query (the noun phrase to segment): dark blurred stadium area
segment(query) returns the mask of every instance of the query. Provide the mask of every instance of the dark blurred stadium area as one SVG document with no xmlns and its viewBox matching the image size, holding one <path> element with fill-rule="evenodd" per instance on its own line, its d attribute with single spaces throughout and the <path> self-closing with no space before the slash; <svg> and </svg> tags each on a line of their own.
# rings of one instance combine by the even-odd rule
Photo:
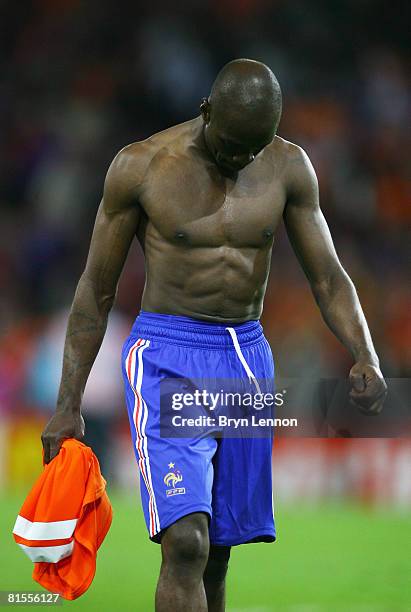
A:
<svg viewBox="0 0 411 612">
<path fill-rule="evenodd" d="M 283 117 L 278 134 L 306 148 L 319 177 L 322 208 L 329 223 L 340 258 L 357 287 L 386 377 L 410 377 L 411 355 L 411 295 L 407 262 L 411 211 L 410 150 L 409 16 L 380 0 L 299 1 L 227 0 L 141 3 L 85 2 L 74 0 L 43 0 L 29 3 L 2 2 L 0 106 L 0 217 L 0 397 L 2 466 L 0 488 L 12 482 L 30 482 L 40 466 L 40 430 L 54 406 L 67 310 L 83 267 L 107 166 L 117 151 L 125 145 L 197 115 L 200 99 L 207 95 L 215 75 L 224 63 L 239 56 L 265 61 L 278 76 L 284 95 Z M 352 360 L 326 328 L 282 229 L 276 240 L 263 320 L 279 373 L 284 376 L 327 377 L 346 376 Z M 277 449 L 278 490 L 287 497 L 291 481 L 282 477 L 292 457 L 297 475 L 308 458 L 324 479 L 312 485 L 324 495 L 352 493 L 361 499 L 411 499 L 409 442 L 398 440 L 319 442 L 282 440 Z M 119 348 L 138 309 L 144 282 L 144 260 L 138 245 L 134 245 L 123 274 L 111 330 L 89 382 L 84 403 L 90 438 L 113 482 L 125 485 L 136 482 L 121 388 Z M 380 492 L 380 475 L 396 471 L 400 493 L 390 497 Z M 354 482 L 350 469 L 375 455 L 375 467 Z M 292 495 L 310 496 L 302 476 Z M 325 470 L 330 452 L 337 470 Z"/>
</svg>

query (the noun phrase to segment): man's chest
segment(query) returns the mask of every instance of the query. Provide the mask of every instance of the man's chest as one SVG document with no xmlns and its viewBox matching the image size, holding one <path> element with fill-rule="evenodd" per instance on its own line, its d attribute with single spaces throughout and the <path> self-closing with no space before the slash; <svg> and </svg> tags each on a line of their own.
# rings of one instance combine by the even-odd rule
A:
<svg viewBox="0 0 411 612">
<path fill-rule="evenodd" d="M 223 177 L 211 167 L 172 157 L 151 173 L 146 182 L 141 198 L 141 204 L 148 218 L 150 227 L 169 242 L 195 247 L 209 247 L 226 245 L 242 248 L 249 247 L 256 248 L 265 246 L 272 241 L 284 208 L 285 197 L 282 185 L 264 172 L 264 167 L 248 167 L 241 172 L 235 181 Z"/>
</svg>

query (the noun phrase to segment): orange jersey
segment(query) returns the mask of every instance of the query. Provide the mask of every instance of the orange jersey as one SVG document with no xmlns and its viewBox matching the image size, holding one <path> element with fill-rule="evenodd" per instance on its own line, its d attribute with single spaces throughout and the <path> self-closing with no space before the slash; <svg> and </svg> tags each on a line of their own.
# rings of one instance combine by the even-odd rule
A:
<svg viewBox="0 0 411 612">
<path fill-rule="evenodd" d="M 97 551 L 106 536 L 112 520 L 112 508 L 105 489 L 106 482 L 101 474 L 98 461 L 91 448 L 74 439 L 69 439 L 64 441 L 59 453 L 45 468 L 28 495 L 17 518 L 13 531 L 14 539 L 34 563 L 33 579 L 53 593 L 58 593 L 65 599 L 76 599 L 88 589 L 95 575 Z"/>
</svg>

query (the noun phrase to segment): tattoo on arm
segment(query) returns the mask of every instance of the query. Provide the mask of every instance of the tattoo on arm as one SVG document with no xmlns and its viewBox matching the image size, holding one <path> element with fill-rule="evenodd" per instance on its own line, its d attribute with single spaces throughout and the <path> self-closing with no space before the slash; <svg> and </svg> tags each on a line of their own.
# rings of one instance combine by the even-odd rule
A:
<svg viewBox="0 0 411 612">
<path fill-rule="evenodd" d="M 131 145 L 120 152 L 113 161 L 106 176 L 103 198 L 98 211 L 95 223 L 85 270 L 78 284 L 68 322 L 64 351 L 62 374 L 57 404 L 57 411 L 79 412 L 83 393 L 90 372 L 103 340 L 106 331 L 109 311 L 113 305 L 118 281 L 132 241 L 135 235 L 140 217 L 140 209 L 136 193 L 137 187 L 142 180 L 146 165 L 146 155 L 140 146 Z"/>
<path fill-rule="evenodd" d="M 57 410 L 80 411 L 81 398 L 91 369 L 100 347 L 106 330 L 109 309 L 106 303 L 103 308 L 98 302 L 95 291 L 91 285 L 80 278 L 70 315 L 67 330 L 64 350 L 62 375 L 57 404 Z"/>
</svg>

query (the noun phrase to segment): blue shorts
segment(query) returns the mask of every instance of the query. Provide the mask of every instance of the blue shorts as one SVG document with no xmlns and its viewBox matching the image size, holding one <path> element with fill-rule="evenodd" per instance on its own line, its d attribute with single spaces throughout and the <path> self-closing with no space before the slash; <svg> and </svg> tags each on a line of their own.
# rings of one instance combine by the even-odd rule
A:
<svg viewBox="0 0 411 612">
<path fill-rule="evenodd" d="M 271 542 L 275 540 L 275 531 L 272 496 L 272 436 L 260 438 L 218 438 L 211 436 L 192 438 L 165 438 L 160 436 L 160 381 L 165 378 L 212 378 L 243 379 L 253 375 L 258 379 L 274 379 L 274 366 L 271 350 L 258 320 L 229 326 L 178 316 L 141 311 L 123 348 L 122 361 L 126 401 L 135 454 L 140 469 L 142 505 L 150 538 L 156 542 L 160 541 L 163 530 L 187 514 L 202 512 L 209 514 L 209 534 L 211 544 L 229 546 L 258 541 Z"/>
</svg>

